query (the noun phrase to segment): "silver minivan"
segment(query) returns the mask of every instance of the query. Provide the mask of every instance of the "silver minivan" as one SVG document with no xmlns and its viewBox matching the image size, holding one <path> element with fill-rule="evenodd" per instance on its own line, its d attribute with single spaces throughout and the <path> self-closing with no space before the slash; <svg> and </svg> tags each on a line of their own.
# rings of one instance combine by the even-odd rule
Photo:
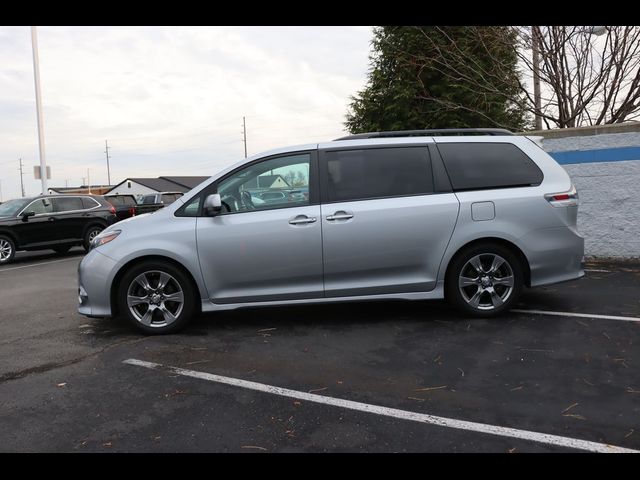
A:
<svg viewBox="0 0 640 480">
<path fill-rule="evenodd" d="M 122 221 L 104 230 L 92 243 L 92 248 L 79 265 L 79 313 L 89 316 L 123 315 L 144 333 L 169 333 L 181 329 L 198 313 L 257 306 L 392 299 L 420 300 L 446 298 L 465 315 L 489 317 L 505 311 L 515 304 L 524 286 L 533 287 L 581 278 L 584 243 L 576 228 L 578 196 L 567 173 L 530 138 L 495 129 L 385 132 L 354 135 L 325 143 L 288 147 L 253 156 L 226 168 L 160 211 Z M 256 202 L 251 192 L 254 188 L 303 189 L 308 195 L 288 196 L 286 202 Z"/>
</svg>

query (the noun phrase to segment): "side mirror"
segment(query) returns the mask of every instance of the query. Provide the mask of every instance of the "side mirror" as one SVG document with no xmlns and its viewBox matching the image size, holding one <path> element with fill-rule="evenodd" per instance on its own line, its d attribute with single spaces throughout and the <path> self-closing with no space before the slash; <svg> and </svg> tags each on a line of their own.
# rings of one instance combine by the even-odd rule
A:
<svg viewBox="0 0 640 480">
<path fill-rule="evenodd" d="M 219 213 L 222 209 L 222 203 L 220 195 L 216 193 L 217 194 L 210 194 L 205 198 L 203 208 L 206 215 L 210 216 L 214 216 Z"/>
<path fill-rule="evenodd" d="M 23 212 L 22 217 L 22 221 L 24 222 L 28 222 L 28 218 L 36 215 L 34 211 L 29 211 L 27 212 Z"/>
</svg>

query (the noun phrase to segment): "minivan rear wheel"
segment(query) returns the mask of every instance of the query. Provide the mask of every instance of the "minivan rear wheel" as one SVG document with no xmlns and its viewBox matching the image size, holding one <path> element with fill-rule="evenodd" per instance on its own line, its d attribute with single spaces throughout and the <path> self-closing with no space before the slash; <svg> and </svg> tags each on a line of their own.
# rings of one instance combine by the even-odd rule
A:
<svg viewBox="0 0 640 480">
<path fill-rule="evenodd" d="M 454 258 L 445 281 L 445 291 L 447 298 L 452 305 L 464 313 L 479 317 L 488 317 L 497 315 L 511 308 L 519 298 L 523 287 L 523 269 L 519 259 L 510 249 L 499 244 L 488 243 L 478 244 L 464 250 Z"/>
<path fill-rule="evenodd" d="M 183 271 L 170 263 L 159 261 L 147 261 L 135 266 L 125 273 L 119 284 L 117 296 L 118 302 L 118 310 L 138 329 L 147 334 L 163 334 L 174 333 L 184 328 L 195 314 L 197 297 L 190 281 Z"/>
</svg>

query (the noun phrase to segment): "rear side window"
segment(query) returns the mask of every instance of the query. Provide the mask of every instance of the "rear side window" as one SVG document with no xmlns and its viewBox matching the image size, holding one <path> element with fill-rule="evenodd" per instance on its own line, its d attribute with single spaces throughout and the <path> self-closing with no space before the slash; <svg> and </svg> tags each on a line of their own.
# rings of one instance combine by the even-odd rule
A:
<svg viewBox="0 0 640 480">
<path fill-rule="evenodd" d="M 437 147 L 441 154 L 455 191 L 466 190 L 514 187 L 539 185 L 543 179 L 543 173 L 535 163 L 527 155 L 514 145 L 509 143 L 438 143 Z"/>
<path fill-rule="evenodd" d="M 174 194 L 163 194 L 161 199 L 162 203 L 167 204 L 167 205 L 173 203 L 176 199 L 176 195 Z"/>
<path fill-rule="evenodd" d="M 430 160 L 427 147 L 404 147 L 400 148 L 388 148 L 329 151 L 325 153 L 327 173 L 327 193 L 328 201 L 344 201 L 403 196 L 426 194 L 433 193 L 433 180 Z"/>
<path fill-rule="evenodd" d="M 111 197 L 105 197 L 108 202 L 114 206 L 119 206 L 123 205 L 130 206 L 135 206 L 136 204 L 134 197 L 130 196 L 113 196 Z"/>
<path fill-rule="evenodd" d="M 83 210 L 83 205 L 81 197 L 61 197 L 53 199 L 55 206 L 55 212 L 61 212 L 74 211 Z"/>
<path fill-rule="evenodd" d="M 147 195 L 143 197 L 142 204 L 155 204 L 156 199 L 156 195 L 154 194 L 152 195 Z"/>
</svg>

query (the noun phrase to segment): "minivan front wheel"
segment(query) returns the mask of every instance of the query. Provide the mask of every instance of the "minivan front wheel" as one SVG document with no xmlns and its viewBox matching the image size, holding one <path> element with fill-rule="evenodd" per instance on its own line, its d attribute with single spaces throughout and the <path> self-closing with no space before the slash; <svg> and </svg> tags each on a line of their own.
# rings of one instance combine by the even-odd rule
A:
<svg viewBox="0 0 640 480">
<path fill-rule="evenodd" d="M 191 283 L 185 274 L 179 269 L 168 263 L 151 261 L 141 263 L 130 270 L 122 277 L 118 290 L 118 303 L 119 311 L 137 328 L 147 334 L 160 334 L 175 333 L 184 327 L 195 313 L 196 300 Z"/>
<path fill-rule="evenodd" d="M 472 247 L 464 251 L 455 258 L 446 279 L 446 293 L 449 301 L 462 312 L 476 316 L 485 317 L 496 315 L 509 309 L 517 300 L 522 290 L 523 284 L 523 270 L 519 260 L 508 248 L 497 244 L 485 244 Z"/>
</svg>

